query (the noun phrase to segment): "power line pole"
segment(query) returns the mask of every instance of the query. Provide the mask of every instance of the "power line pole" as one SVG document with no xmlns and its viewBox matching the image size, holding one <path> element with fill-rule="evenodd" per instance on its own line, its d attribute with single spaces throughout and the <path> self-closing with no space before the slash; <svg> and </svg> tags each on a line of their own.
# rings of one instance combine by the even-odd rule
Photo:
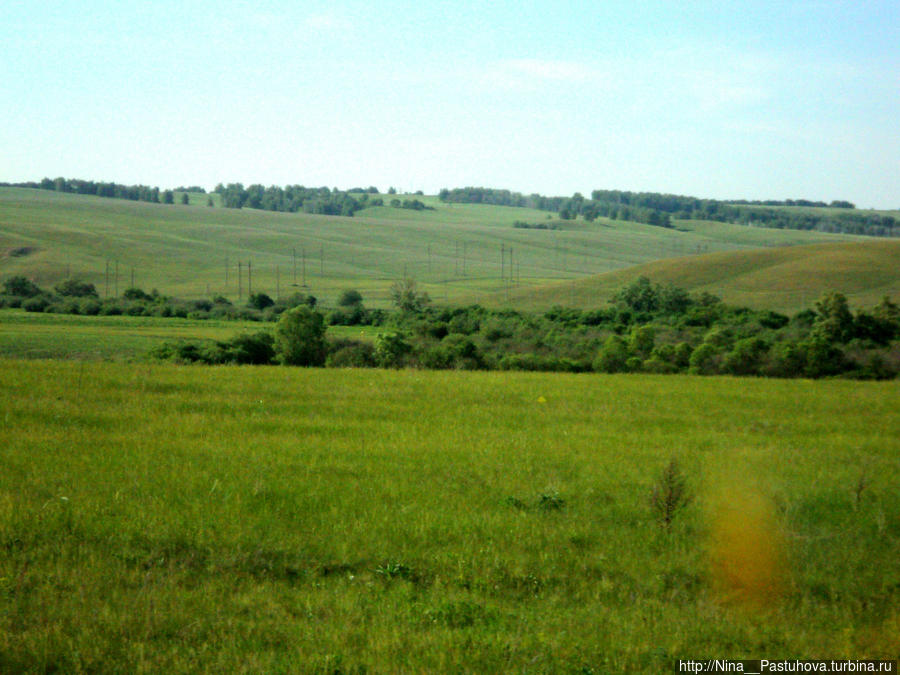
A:
<svg viewBox="0 0 900 675">
<path fill-rule="evenodd" d="M 505 280 L 505 262 L 506 258 L 505 251 L 505 244 L 501 244 L 501 281 Z"/>
<path fill-rule="evenodd" d="M 248 299 L 252 294 L 252 261 L 248 261 L 247 265 L 248 277 Z"/>
</svg>

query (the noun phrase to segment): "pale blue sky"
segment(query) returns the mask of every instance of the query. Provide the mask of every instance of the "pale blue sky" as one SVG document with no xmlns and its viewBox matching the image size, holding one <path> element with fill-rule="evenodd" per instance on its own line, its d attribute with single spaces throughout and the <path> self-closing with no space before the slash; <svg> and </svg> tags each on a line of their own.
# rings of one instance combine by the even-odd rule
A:
<svg viewBox="0 0 900 675">
<path fill-rule="evenodd" d="M 849 199 L 861 207 L 900 208 L 900 2 L 876 2 L 348 2 L 25 2 L 5 1 L 0 8 L 0 182 L 61 176 L 173 187 L 182 184 L 246 183 L 397 187 L 433 193 L 443 187 L 477 185 L 563 195 L 600 188 L 668 192 L 718 198 L 770 198 Z"/>
</svg>

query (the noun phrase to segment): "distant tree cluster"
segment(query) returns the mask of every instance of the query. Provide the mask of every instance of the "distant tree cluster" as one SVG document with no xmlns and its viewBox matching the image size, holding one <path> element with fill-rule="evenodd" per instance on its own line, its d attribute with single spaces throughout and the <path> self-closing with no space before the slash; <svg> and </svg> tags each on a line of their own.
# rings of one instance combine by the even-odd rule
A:
<svg viewBox="0 0 900 675">
<path fill-rule="evenodd" d="M 230 208 L 246 207 L 267 210 L 350 216 L 364 208 L 384 205 L 380 197 L 373 198 L 369 195 L 378 195 L 378 189 L 373 186 L 345 191 L 325 187 L 319 188 L 307 188 L 302 186 L 270 187 L 254 184 L 246 188 L 240 183 L 226 185 L 218 184 L 213 192 L 222 195 L 223 206 Z M 173 190 L 162 190 L 156 187 L 60 178 L 53 179 L 45 178 L 39 182 L 0 183 L 0 186 L 53 190 L 59 192 L 168 204 L 176 204 L 176 193 L 180 193 L 179 204 L 190 204 L 188 193 L 206 194 L 205 189 L 199 186 L 181 186 Z M 211 196 L 207 201 L 207 206 L 215 206 Z"/>
<path fill-rule="evenodd" d="M 426 210 L 434 210 L 434 208 L 428 206 L 420 200 L 416 199 L 411 200 L 407 199 L 402 200 L 395 198 L 390 200 L 389 205 L 390 207 L 395 208 L 407 209 L 419 211 Z"/>
<path fill-rule="evenodd" d="M 256 184 L 245 187 L 240 183 L 233 183 L 226 185 L 219 183 L 214 191 L 222 196 L 223 207 L 232 208 L 250 208 L 283 212 L 302 212 L 314 214 L 352 216 L 358 211 L 364 208 L 383 205 L 382 198 L 370 198 L 370 191 L 352 193 L 326 187 L 312 188 L 296 185 L 281 187 Z"/>
<path fill-rule="evenodd" d="M 527 229 L 550 230 L 559 230 L 563 229 L 562 225 L 557 222 L 546 222 L 532 223 L 517 220 L 513 222 L 513 227 L 517 229 Z"/>
<path fill-rule="evenodd" d="M 785 229 L 813 230 L 875 236 L 895 236 L 900 233 L 900 225 L 893 217 L 870 213 L 855 212 L 853 203 L 837 200 L 829 204 L 800 199 L 780 201 L 771 200 L 758 202 L 713 200 L 658 193 L 641 193 L 606 190 L 594 190 L 591 195 L 594 201 L 627 208 L 651 209 L 674 218 L 704 220 Z M 830 213 L 773 208 L 786 206 L 827 208 L 834 211 Z"/>
<path fill-rule="evenodd" d="M 12 187 L 20 187 L 49 190 L 60 192 L 148 202 L 159 203 L 161 192 L 160 188 L 141 185 L 126 185 L 110 182 L 100 182 L 76 179 L 68 179 L 60 177 L 53 179 L 45 178 L 38 182 L 4 183 L 0 185 Z"/>
<path fill-rule="evenodd" d="M 483 203 L 545 210 L 557 213 L 562 220 L 570 220 L 580 216 L 589 222 L 599 217 L 636 222 L 663 227 L 673 227 L 672 219 L 695 219 L 783 229 L 811 230 L 873 236 L 900 236 L 900 224 L 894 217 L 878 214 L 857 212 L 852 202 L 837 200 L 827 203 L 800 199 L 779 201 L 771 200 L 755 202 L 743 201 L 722 201 L 667 194 L 610 190 L 593 190 L 589 200 L 577 192 L 571 197 L 545 197 L 537 194 L 525 195 L 516 192 L 477 187 L 442 189 L 438 198 L 447 203 Z M 778 207 L 817 207 L 829 209 L 827 213 L 779 208 Z"/>
<path fill-rule="evenodd" d="M 671 219 L 669 215 L 656 209 L 642 207 L 638 205 L 612 204 L 596 200 L 587 200 L 579 192 L 570 197 L 546 197 L 538 194 L 524 195 L 520 193 L 486 188 L 467 187 L 452 190 L 444 189 L 440 191 L 439 197 L 442 201 L 450 203 L 479 203 L 529 208 L 557 213 L 561 220 L 572 220 L 580 216 L 590 222 L 601 216 L 664 227 L 671 227 Z"/>
</svg>

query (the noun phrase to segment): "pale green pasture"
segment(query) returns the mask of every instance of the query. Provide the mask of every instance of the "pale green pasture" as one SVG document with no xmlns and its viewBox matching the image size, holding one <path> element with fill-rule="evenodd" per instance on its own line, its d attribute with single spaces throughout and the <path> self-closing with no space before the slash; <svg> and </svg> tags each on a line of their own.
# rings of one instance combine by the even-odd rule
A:
<svg viewBox="0 0 900 675">
<path fill-rule="evenodd" d="M 533 310 L 544 309 L 556 304 L 587 308 L 603 306 L 622 288 L 640 276 L 645 276 L 658 283 L 669 283 L 696 293 L 711 292 L 730 304 L 792 313 L 812 306 L 824 293 L 835 291 L 843 293 L 856 308 L 870 308 L 886 296 L 896 301 L 900 298 L 900 269 L 896 266 L 900 252 L 900 240 L 867 238 L 859 241 L 825 245 L 770 247 L 656 261 L 593 277 L 548 285 L 535 289 L 512 289 L 509 299 L 498 293 L 485 304 L 499 305 L 505 303 Z"/>
<path fill-rule="evenodd" d="M 526 289 L 557 280 L 576 279 L 660 259 L 758 246 L 847 240 L 842 236 L 810 232 L 800 233 L 688 222 L 682 231 L 601 219 L 591 224 L 580 220 L 564 223 L 562 230 L 513 229 L 514 221 L 547 222 L 548 213 L 526 209 L 470 204 L 442 204 L 433 197 L 422 198 L 436 210 L 416 211 L 383 207 L 364 210 L 349 218 L 205 207 L 205 195 L 192 195 L 190 206 L 152 204 L 24 189 L 0 188 L 0 278 L 22 273 L 49 288 L 69 274 L 93 282 L 102 295 L 121 293 L 131 282 L 132 271 L 137 286 L 184 298 L 220 293 L 235 301 L 249 289 L 283 296 L 303 288 L 332 305 L 343 289 L 358 288 L 370 306 L 387 306 L 391 282 L 404 275 L 416 278 L 435 299 L 447 302 L 480 302 L 511 285 Z M 33 248 L 29 255 L 11 256 L 8 252 L 25 247 Z"/>
<path fill-rule="evenodd" d="M 31 313 L 20 310 L 0 310 L 0 356 L 20 358 L 53 358 L 99 360 L 145 360 L 151 350 L 165 341 L 207 339 L 226 341 L 239 334 L 273 330 L 273 323 L 245 321 L 205 320 L 153 317 L 105 316 L 82 316 L 42 313 Z M 328 337 L 372 341 L 382 329 L 368 326 L 331 326 L 328 330 Z"/>
<path fill-rule="evenodd" d="M 239 333 L 271 329 L 271 324 L 242 321 L 197 320 L 155 317 L 106 316 L 84 316 L 25 312 L 20 310 L 0 310 L 0 356 L 30 358 L 119 359 L 144 359 L 150 350 L 166 340 L 197 339 L 227 340 Z"/>
<path fill-rule="evenodd" d="M 532 673 L 675 672 L 677 658 L 895 658 L 900 650 L 900 416 L 898 383 L 710 378 L 340 370 L 6 361 L 0 370 L 0 670 L 15 672 L 153 672 Z M 721 504 L 741 504 L 748 494 L 772 507 L 771 535 L 785 549 L 777 589 L 762 606 L 745 606 L 714 588 L 711 534 Z M 671 457 L 681 461 L 694 498 L 668 533 L 656 523 L 647 503 L 652 484 Z"/>
</svg>

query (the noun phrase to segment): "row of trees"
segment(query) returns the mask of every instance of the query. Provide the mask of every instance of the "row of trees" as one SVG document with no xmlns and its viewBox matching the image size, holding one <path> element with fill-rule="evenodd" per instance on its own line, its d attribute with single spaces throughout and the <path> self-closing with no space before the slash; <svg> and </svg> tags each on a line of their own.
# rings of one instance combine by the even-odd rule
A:
<svg viewBox="0 0 900 675">
<path fill-rule="evenodd" d="M 493 311 L 480 307 L 434 308 L 412 279 L 399 280 L 391 289 L 396 311 L 369 322 L 360 294 L 353 292 L 341 300 L 344 307 L 312 319 L 303 311 L 304 321 L 315 323 L 315 331 L 329 323 L 376 323 L 384 329 L 373 342 L 346 340 L 325 341 L 302 353 L 317 355 L 315 359 L 301 361 L 303 365 L 327 365 L 345 367 L 403 367 L 624 373 L 628 372 L 718 374 L 741 376 L 892 378 L 900 372 L 900 308 L 886 298 L 870 310 L 851 311 L 843 294 L 829 293 L 809 309 L 790 317 L 776 312 L 729 307 L 710 294 L 693 295 L 675 286 L 654 284 L 643 277 L 621 290 L 609 308 L 586 311 L 558 307 L 539 315 L 508 310 Z M 206 343 L 171 343 L 164 351 L 166 357 L 184 361 L 222 362 L 224 347 Z M 277 348 L 271 361 L 301 363 L 277 356 Z M 221 355 L 202 359 L 199 354 Z"/>
<path fill-rule="evenodd" d="M 54 179 L 44 178 L 39 182 L 4 183 L 3 186 L 20 187 L 49 190 L 60 192 L 148 202 L 159 203 L 174 203 L 174 192 L 170 190 L 160 190 L 160 188 L 143 185 L 127 185 L 110 182 L 100 182 L 77 179 L 68 179 L 60 177 Z"/>
<path fill-rule="evenodd" d="M 235 305 L 221 296 L 206 300 L 181 301 L 130 287 L 121 297 L 100 300 L 94 285 L 73 279 L 64 280 L 49 292 L 23 277 L 12 277 L 3 283 L 0 306 L 76 314 L 117 314 L 278 321 L 299 306 L 310 311 L 322 325 L 375 325 L 383 328 L 376 342 L 337 340 L 311 351 L 319 356 L 308 365 L 319 365 L 483 369 L 722 374 L 785 377 L 820 377 L 840 375 L 867 378 L 894 378 L 900 370 L 900 307 L 886 298 L 872 308 L 853 311 L 841 293 L 827 293 L 814 306 L 791 317 L 779 313 L 728 306 L 709 293 L 691 294 L 677 286 L 654 284 L 643 276 L 620 290 L 608 307 L 587 311 L 561 307 L 539 314 L 479 307 L 435 308 L 427 294 L 411 279 L 400 279 L 390 287 L 395 311 L 367 310 L 358 291 L 345 290 L 332 310 L 318 311 L 315 297 L 301 294 L 275 300 L 264 293 L 253 294 L 245 305 Z M 241 347 L 207 340 L 164 345 L 157 355 L 182 361 L 213 363 L 247 362 L 236 356 L 260 341 L 241 338 Z M 273 351 L 265 364 L 277 360 Z"/>
<path fill-rule="evenodd" d="M 284 187 L 272 186 L 266 187 L 257 183 L 246 188 L 240 183 L 232 183 L 225 185 L 219 183 L 214 191 L 222 196 L 223 207 L 232 208 L 240 208 L 244 207 L 281 212 L 300 212 L 329 215 L 353 216 L 357 211 L 368 207 L 384 205 L 381 197 L 372 198 L 369 191 L 354 194 L 326 187 L 312 188 L 299 185 L 291 185 Z"/>
<path fill-rule="evenodd" d="M 786 229 L 814 230 L 874 236 L 893 236 L 900 233 L 900 225 L 893 217 L 878 214 L 854 212 L 855 206 L 848 201 L 836 200 L 829 204 L 800 199 L 779 201 L 771 200 L 753 202 L 745 201 L 720 201 L 667 194 L 605 190 L 594 190 L 591 195 L 592 201 L 609 205 L 609 208 L 633 208 L 650 209 L 674 218 L 703 220 Z M 789 207 L 826 207 L 830 212 L 817 212 L 770 207 Z"/>
<path fill-rule="evenodd" d="M 67 279 L 57 284 L 52 290 L 43 289 L 21 275 L 5 279 L 0 290 L 0 308 L 21 308 L 27 311 L 79 315 L 118 315 L 186 318 L 198 320 L 215 319 L 254 321 L 274 321 L 286 310 L 299 305 L 315 307 L 317 302 L 314 296 L 303 293 L 294 293 L 286 297 L 274 299 L 264 293 L 251 294 L 246 303 L 236 304 L 220 295 L 207 299 L 185 300 L 163 295 L 156 290 L 147 292 L 139 288 L 127 288 L 120 296 L 101 299 L 94 284 L 74 279 Z M 370 317 L 357 317 L 358 324 Z"/>
<path fill-rule="evenodd" d="M 99 182 L 76 179 L 67 179 L 61 177 L 54 179 L 44 178 L 40 182 L 0 183 L 0 186 L 50 190 L 59 192 L 154 203 L 172 204 L 176 203 L 176 193 L 181 193 L 180 203 L 185 204 L 190 203 L 188 193 L 198 193 L 205 194 L 205 190 L 200 186 L 182 187 L 171 190 L 163 190 L 159 188 L 142 185 L 127 185 L 109 182 Z M 207 201 L 207 206 L 213 206 L 211 199 Z"/>
<path fill-rule="evenodd" d="M 520 193 L 476 187 L 444 189 L 438 194 L 441 200 L 448 203 L 479 203 L 531 208 L 556 212 L 563 221 L 580 216 L 589 221 L 602 217 L 672 228 L 672 219 L 693 219 L 786 229 L 813 230 L 873 236 L 900 236 L 900 224 L 893 216 L 856 212 L 853 203 L 837 199 L 829 204 L 800 199 L 779 201 L 771 200 L 757 202 L 737 201 L 730 202 L 667 194 L 610 190 L 593 190 L 589 200 L 577 192 L 571 197 L 546 197 L 535 194 L 526 196 Z M 820 212 L 781 208 L 775 206 L 825 207 L 829 212 Z"/>
</svg>

